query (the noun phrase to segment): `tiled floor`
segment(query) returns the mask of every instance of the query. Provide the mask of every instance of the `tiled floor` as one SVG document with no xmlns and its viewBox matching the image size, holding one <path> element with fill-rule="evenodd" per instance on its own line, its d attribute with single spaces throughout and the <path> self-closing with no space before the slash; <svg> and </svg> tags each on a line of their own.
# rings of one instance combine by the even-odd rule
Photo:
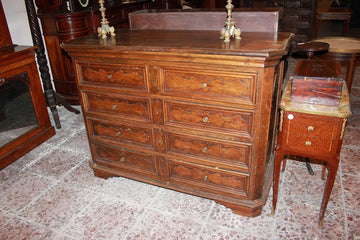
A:
<svg viewBox="0 0 360 240">
<path fill-rule="evenodd" d="M 324 183 L 320 176 L 322 167 L 313 165 L 315 176 L 310 176 L 303 163 L 288 161 L 286 172 L 281 173 L 279 199 L 277 210 L 275 216 L 270 216 L 272 200 L 271 193 L 261 216 L 254 218 L 249 218 L 234 214 L 228 209 L 213 201 L 173 191 L 119 177 L 106 180 L 95 177 L 88 163 L 90 154 L 82 115 L 74 115 L 60 106 L 59 110 L 62 126 L 55 136 L 0 172 L 0 239 L 97 239 L 101 240 L 112 239 L 162 239 L 166 240 L 179 239 L 201 240 L 224 239 L 360 239 L 360 80 L 360 67 L 358 67 L 351 97 L 351 103 L 353 114 L 349 120 L 341 153 L 341 162 L 336 181 L 325 216 L 324 228 L 318 228 L 318 216 Z M 296 60 L 290 58 L 289 71 L 293 69 Z"/>
</svg>

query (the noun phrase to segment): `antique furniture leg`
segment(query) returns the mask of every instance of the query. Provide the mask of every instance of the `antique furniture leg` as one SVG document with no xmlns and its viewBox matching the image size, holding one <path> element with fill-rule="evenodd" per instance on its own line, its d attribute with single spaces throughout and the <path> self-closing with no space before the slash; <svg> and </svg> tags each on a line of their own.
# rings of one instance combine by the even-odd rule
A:
<svg viewBox="0 0 360 240">
<path fill-rule="evenodd" d="M 339 161 L 339 157 L 338 155 L 328 162 L 328 175 L 322 201 L 321 204 L 319 216 L 319 226 L 322 226 L 323 224 L 323 220 L 325 211 L 331 194 L 333 186 L 335 181 L 338 168 Z"/>
<path fill-rule="evenodd" d="M 281 146 L 279 146 L 276 150 L 276 154 L 275 158 L 274 169 L 273 188 L 273 205 L 271 215 L 274 215 L 277 203 L 278 192 L 279 180 L 281 164 L 282 160 L 284 157 L 284 155 L 282 151 L 281 150 Z M 285 158 L 284 161 L 286 160 Z"/>
<path fill-rule="evenodd" d="M 356 63 L 356 53 L 352 53 L 351 58 L 349 65 L 349 66 L 346 77 L 346 83 L 348 88 L 349 94 L 351 91 L 351 89 L 354 75 Z"/>
</svg>

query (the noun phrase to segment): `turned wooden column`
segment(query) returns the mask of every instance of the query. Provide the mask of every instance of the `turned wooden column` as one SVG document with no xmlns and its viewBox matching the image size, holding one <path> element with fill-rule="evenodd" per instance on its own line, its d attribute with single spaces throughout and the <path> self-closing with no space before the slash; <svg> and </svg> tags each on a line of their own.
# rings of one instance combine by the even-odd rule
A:
<svg viewBox="0 0 360 240">
<path fill-rule="evenodd" d="M 29 23 L 33 40 L 33 44 L 37 47 L 36 52 L 37 63 L 38 63 L 40 73 L 44 91 L 47 102 L 47 104 L 51 111 L 55 122 L 56 128 L 61 128 L 60 120 L 56 106 L 56 102 L 55 93 L 52 86 L 51 79 L 46 57 L 45 52 L 44 46 L 38 21 L 33 0 L 25 0 L 25 2 Z"/>
</svg>

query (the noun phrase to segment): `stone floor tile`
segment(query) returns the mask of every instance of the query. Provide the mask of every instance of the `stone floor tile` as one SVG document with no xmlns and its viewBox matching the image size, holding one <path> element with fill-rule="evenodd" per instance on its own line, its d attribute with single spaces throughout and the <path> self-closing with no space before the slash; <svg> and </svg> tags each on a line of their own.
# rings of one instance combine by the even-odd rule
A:
<svg viewBox="0 0 360 240">
<path fill-rule="evenodd" d="M 38 199 L 19 213 L 21 217 L 25 218 L 55 229 L 60 229 L 66 225 L 69 221 L 86 208 L 88 204 L 94 200 L 94 195 L 71 187 L 67 185 L 58 184 L 45 193 Z"/>
</svg>

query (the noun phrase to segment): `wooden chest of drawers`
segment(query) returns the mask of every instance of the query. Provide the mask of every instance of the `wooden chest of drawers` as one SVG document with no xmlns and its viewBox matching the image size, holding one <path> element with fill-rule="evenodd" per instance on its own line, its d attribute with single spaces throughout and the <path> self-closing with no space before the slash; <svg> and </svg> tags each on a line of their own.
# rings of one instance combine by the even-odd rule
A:
<svg viewBox="0 0 360 240">
<path fill-rule="evenodd" d="M 92 154 L 91 165 L 96 175 L 102 177 L 121 176 L 212 199 L 229 207 L 238 213 L 249 216 L 258 216 L 265 203 L 272 179 L 273 155 L 278 101 L 283 68 L 282 58 L 287 52 L 292 35 L 283 33 L 243 33 L 241 41 L 232 41 L 228 46 L 218 37 L 218 31 L 204 31 L 200 34 L 195 31 L 132 30 L 118 32 L 116 38 L 103 40 L 91 36 L 83 39 L 72 40 L 63 46 L 73 59 L 75 66 Z"/>
</svg>

